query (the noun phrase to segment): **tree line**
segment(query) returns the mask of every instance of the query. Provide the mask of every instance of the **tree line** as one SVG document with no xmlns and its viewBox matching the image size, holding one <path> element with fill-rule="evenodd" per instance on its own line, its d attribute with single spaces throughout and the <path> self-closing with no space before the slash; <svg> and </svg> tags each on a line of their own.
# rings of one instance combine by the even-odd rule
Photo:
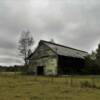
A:
<svg viewBox="0 0 100 100">
<path fill-rule="evenodd" d="M 13 66 L 0 66 L 0 72 L 23 72 L 24 68 L 24 66 L 15 65 Z"/>
</svg>

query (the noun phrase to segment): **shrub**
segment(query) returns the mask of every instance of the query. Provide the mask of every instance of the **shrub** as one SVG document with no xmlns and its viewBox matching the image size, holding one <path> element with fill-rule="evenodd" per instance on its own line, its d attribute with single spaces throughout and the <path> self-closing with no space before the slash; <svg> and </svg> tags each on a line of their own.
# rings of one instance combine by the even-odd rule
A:
<svg viewBox="0 0 100 100">
<path fill-rule="evenodd" d="M 83 81 L 85 82 L 79 82 L 81 83 L 81 87 L 84 88 L 91 88 L 100 89 L 100 87 L 95 84 L 93 84 L 87 81 Z"/>
<path fill-rule="evenodd" d="M 85 81 L 83 82 L 81 82 L 81 87 L 84 88 L 91 88 L 93 86 L 89 83 L 91 82 Z"/>
</svg>

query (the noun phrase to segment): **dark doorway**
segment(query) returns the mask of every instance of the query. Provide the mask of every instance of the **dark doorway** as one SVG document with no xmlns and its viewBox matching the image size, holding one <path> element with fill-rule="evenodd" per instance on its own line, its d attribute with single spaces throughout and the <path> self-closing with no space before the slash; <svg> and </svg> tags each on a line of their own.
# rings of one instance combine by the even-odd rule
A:
<svg viewBox="0 0 100 100">
<path fill-rule="evenodd" d="M 38 66 L 37 69 L 37 75 L 44 75 L 44 66 Z"/>
<path fill-rule="evenodd" d="M 62 74 L 60 75 L 65 74 L 63 75 L 68 74 L 66 75 L 73 74 L 79 74 L 83 73 L 81 72 L 84 67 L 85 63 L 85 60 L 83 59 L 73 57 L 59 56 L 58 63 L 58 74 Z"/>
</svg>

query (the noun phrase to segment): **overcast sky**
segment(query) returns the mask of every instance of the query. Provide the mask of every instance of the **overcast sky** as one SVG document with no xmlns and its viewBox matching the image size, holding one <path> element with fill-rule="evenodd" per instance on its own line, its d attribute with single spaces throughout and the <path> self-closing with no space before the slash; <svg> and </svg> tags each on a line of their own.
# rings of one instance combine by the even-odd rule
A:
<svg viewBox="0 0 100 100">
<path fill-rule="evenodd" d="M 56 43 L 60 43 L 60 44 L 72 47 L 90 52 L 91 51 L 97 47 L 97 45 L 100 41 L 100 0 L 0 0 L 0 64 L 3 65 L 9 65 L 20 64 L 22 61 L 18 54 L 17 47 L 18 43 L 17 43 L 19 38 L 22 31 L 27 29 L 30 30 L 32 35 L 33 35 L 36 45 L 37 43 L 40 39 L 49 40 L 52 38 L 54 39 Z"/>
</svg>

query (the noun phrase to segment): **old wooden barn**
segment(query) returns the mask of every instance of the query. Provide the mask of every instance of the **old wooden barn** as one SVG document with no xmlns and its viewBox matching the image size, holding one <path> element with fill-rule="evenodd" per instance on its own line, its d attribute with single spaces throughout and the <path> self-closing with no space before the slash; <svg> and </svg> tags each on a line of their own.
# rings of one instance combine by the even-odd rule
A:
<svg viewBox="0 0 100 100">
<path fill-rule="evenodd" d="M 60 75 L 64 74 L 64 75 L 66 74 L 79 73 L 81 69 L 84 65 L 85 61 L 84 57 L 88 55 L 88 53 L 87 52 L 72 48 L 61 45 L 54 43 L 46 41 L 41 40 L 39 43 L 39 44 L 35 51 L 30 55 L 28 59 L 29 61 L 29 67 L 30 71 L 36 74 L 37 75 Z"/>
</svg>

